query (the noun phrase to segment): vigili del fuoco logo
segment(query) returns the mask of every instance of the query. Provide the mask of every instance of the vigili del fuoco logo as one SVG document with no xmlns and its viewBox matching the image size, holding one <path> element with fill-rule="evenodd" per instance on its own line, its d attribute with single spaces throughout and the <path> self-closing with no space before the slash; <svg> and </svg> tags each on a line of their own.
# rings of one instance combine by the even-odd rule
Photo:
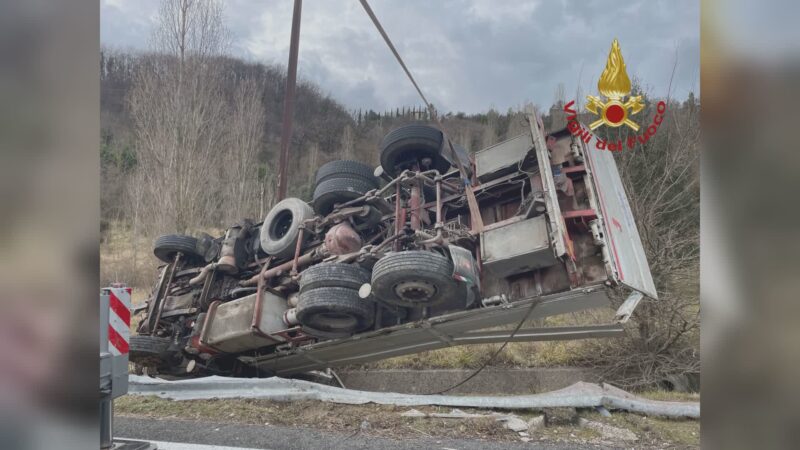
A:
<svg viewBox="0 0 800 450">
<path fill-rule="evenodd" d="M 631 96 L 631 83 L 621 51 L 618 39 L 613 40 L 605 68 L 598 81 L 598 90 L 601 96 L 587 95 L 586 110 L 599 118 L 589 124 L 589 130 L 585 129 L 577 120 L 577 112 L 572 109 L 576 101 L 571 101 L 564 106 L 564 111 L 567 115 L 569 131 L 588 144 L 592 140 L 592 131 L 603 125 L 615 128 L 626 126 L 634 132 L 640 131 L 640 126 L 632 117 L 639 113 L 644 107 L 641 95 Z M 657 132 L 659 126 L 663 121 L 666 105 L 665 101 L 658 101 L 657 110 L 652 122 L 643 132 L 637 135 L 629 136 L 624 144 L 629 148 L 633 149 L 637 142 L 644 144 Z M 597 149 L 607 149 L 613 151 L 620 151 L 624 148 L 622 140 L 611 142 L 597 137 L 596 144 Z"/>
</svg>

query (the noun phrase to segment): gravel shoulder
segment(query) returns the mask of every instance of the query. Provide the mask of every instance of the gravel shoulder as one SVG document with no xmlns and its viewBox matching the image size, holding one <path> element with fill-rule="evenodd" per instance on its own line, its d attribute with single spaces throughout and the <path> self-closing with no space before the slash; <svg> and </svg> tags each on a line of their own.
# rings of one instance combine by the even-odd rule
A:
<svg viewBox="0 0 800 450">
<path fill-rule="evenodd" d="M 345 433 L 299 427 L 265 426 L 199 421 L 191 421 L 121 417 L 115 420 L 115 436 L 144 440 L 157 440 L 195 444 L 277 450 L 288 449 L 374 449 L 379 450 L 400 449 L 404 450 L 435 449 L 491 450 L 508 449 L 534 449 L 563 450 L 576 448 L 581 449 L 598 449 L 603 447 L 592 445 L 575 446 L 571 444 L 559 443 L 536 444 L 463 439 L 442 438 L 425 436 L 406 439 L 398 439 L 378 437 L 363 432 Z"/>
</svg>

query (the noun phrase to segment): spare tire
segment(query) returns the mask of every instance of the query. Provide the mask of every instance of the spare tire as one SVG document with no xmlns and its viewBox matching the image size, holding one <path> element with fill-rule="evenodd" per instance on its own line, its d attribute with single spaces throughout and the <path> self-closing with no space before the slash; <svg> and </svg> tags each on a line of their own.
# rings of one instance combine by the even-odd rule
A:
<svg viewBox="0 0 800 450">
<path fill-rule="evenodd" d="M 365 330 L 373 325 L 375 312 L 373 302 L 360 298 L 356 290 L 340 287 L 329 287 L 307 290 L 300 294 L 296 314 L 297 318 L 301 325 L 325 332 L 332 332 L 353 333 Z"/>
<path fill-rule="evenodd" d="M 198 240 L 194 237 L 185 235 L 173 234 L 163 235 L 157 238 L 154 243 L 153 254 L 160 260 L 167 263 L 172 263 L 177 253 L 181 253 L 186 261 L 193 263 L 199 263 L 204 261 L 204 255 L 198 249 Z"/>
<path fill-rule="evenodd" d="M 450 168 L 450 164 L 441 154 L 443 139 L 443 133 L 435 127 L 424 125 L 407 125 L 392 131 L 385 136 L 381 144 L 381 165 L 386 173 L 394 177 L 404 170 L 409 168 L 407 162 L 418 162 L 428 157 L 431 161 L 431 166 L 419 168 L 423 170 L 434 169 L 443 174 Z"/>
<path fill-rule="evenodd" d="M 370 272 L 357 265 L 338 263 L 322 263 L 310 267 L 304 270 L 300 275 L 300 293 L 314 289 L 329 287 L 340 287 L 349 288 L 357 291 L 363 284 L 370 282 Z"/>
<path fill-rule="evenodd" d="M 428 251 L 403 251 L 389 254 L 377 261 L 373 269 L 371 283 L 373 295 L 379 299 L 391 304 L 403 306 L 429 306 L 444 302 L 464 293 L 457 281 L 453 279 L 453 265 L 449 258 L 440 254 Z"/>
<path fill-rule="evenodd" d="M 359 179 L 371 184 L 373 188 L 377 188 L 379 185 L 378 179 L 374 176 L 374 169 L 367 165 L 357 161 L 343 160 L 337 160 L 325 164 L 318 169 L 316 173 L 316 178 L 315 185 L 330 179 L 337 178 L 352 178 Z"/>
<path fill-rule="evenodd" d="M 353 178 L 330 178 L 318 184 L 315 189 L 313 197 L 314 210 L 321 215 L 327 215 L 332 211 L 337 203 L 343 203 L 362 196 L 369 191 L 376 188 L 374 185 L 361 179 Z"/>
<path fill-rule="evenodd" d="M 304 221 L 314 217 L 314 212 L 308 204 L 297 198 L 286 198 L 275 205 L 266 216 L 260 230 L 260 243 L 264 252 L 277 258 L 288 258 L 294 255 L 300 227 Z M 303 245 L 308 242 L 310 234 L 305 233 Z"/>
</svg>

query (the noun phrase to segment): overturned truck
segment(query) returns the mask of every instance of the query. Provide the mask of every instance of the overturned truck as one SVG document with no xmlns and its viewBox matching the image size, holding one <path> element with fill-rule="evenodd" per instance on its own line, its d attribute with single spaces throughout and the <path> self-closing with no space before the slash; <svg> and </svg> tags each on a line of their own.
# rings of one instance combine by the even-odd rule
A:
<svg viewBox="0 0 800 450">
<path fill-rule="evenodd" d="M 292 375 L 318 369 L 365 362 L 456 345 L 517 341 L 593 338 L 618 335 L 643 295 L 656 299 L 656 292 L 632 214 L 612 155 L 561 130 L 546 134 L 536 115 L 529 115 L 529 132 L 468 155 L 436 127 L 422 124 L 407 125 L 388 133 L 380 144 L 380 166 L 375 169 L 355 161 L 333 161 L 318 168 L 312 203 L 289 197 L 276 204 L 261 223 L 245 219 L 229 228 L 223 237 L 168 235 L 155 240 L 154 255 L 165 263 L 149 300 L 135 311 L 142 318 L 130 344 L 130 360 L 144 373 L 186 377 L 216 374 L 235 376 Z M 621 293 L 626 299 L 607 322 L 594 325 L 522 328 L 522 321 L 609 306 Z"/>
</svg>

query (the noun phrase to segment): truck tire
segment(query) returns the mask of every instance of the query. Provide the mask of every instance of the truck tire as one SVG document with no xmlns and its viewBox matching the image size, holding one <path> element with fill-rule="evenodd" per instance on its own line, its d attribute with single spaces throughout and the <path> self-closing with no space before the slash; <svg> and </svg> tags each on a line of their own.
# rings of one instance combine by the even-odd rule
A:
<svg viewBox="0 0 800 450">
<path fill-rule="evenodd" d="M 171 339 L 160 337 L 141 335 L 130 336 L 129 347 L 129 357 L 131 362 L 148 367 L 157 367 L 162 366 L 170 361 L 173 355 L 169 350 L 171 343 Z"/>
<path fill-rule="evenodd" d="M 439 129 L 425 125 L 407 125 L 392 131 L 385 136 L 380 146 L 381 150 L 380 161 L 385 172 L 391 176 L 396 176 L 405 168 L 400 165 L 408 161 L 414 160 L 418 161 L 424 158 L 429 158 L 433 161 L 430 169 L 435 169 L 444 174 L 450 167 L 450 163 L 440 154 L 443 141 L 443 134 Z"/>
<path fill-rule="evenodd" d="M 453 265 L 448 257 L 429 251 L 403 251 L 389 254 L 377 261 L 373 269 L 371 284 L 373 295 L 387 303 L 402 306 L 431 306 L 447 301 L 458 295 L 463 295 L 464 290 L 460 288 L 459 283 L 452 278 L 453 272 Z"/>
<path fill-rule="evenodd" d="M 350 178 L 359 179 L 370 184 L 373 189 L 379 186 L 378 180 L 374 175 L 374 169 L 358 161 L 344 160 L 339 160 L 326 163 L 317 170 L 315 184 L 317 185 L 329 179 L 338 178 Z"/>
<path fill-rule="evenodd" d="M 308 204 L 297 198 L 286 198 L 275 205 L 266 216 L 260 230 L 260 241 L 262 249 L 265 253 L 280 259 L 293 257 L 300 228 L 305 220 L 314 217 L 314 212 Z M 308 240 L 311 234 L 305 233 L 303 246 Z"/>
<path fill-rule="evenodd" d="M 349 201 L 362 196 L 369 191 L 375 189 L 374 185 L 364 180 L 353 178 L 330 178 L 316 185 L 313 198 L 314 211 L 321 215 L 328 215 L 334 208 L 335 204 Z"/>
<path fill-rule="evenodd" d="M 310 267 L 301 272 L 299 284 L 301 293 L 315 289 L 331 287 L 340 287 L 352 289 L 357 291 L 363 284 L 370 282 L 370 272 L 357 265 L 338 263 L 322 263 Z"/>
<path fill-rule="evenodd" d="M 194 237 L 185 235 L 173 234 L 163 235 L 157 238 L 154 243 L 153 250 L 154 255 L 160 260 L 167 263 L 173 262 L 177 253 L 181 253 L 186 261 L 193 263 L 200 263 L 204 261 L 204 255 L 198 251 L 198 240 Z"/>
<path fill-rule="evenodd" d="M 296 315 L 300 325 L 325 332 L 355 333 L 369 328 L 374 323 L 374 303 L 360 298 L 356 290 L 342 287 L 325 287 L 300 292 Z"/>
</svg>

